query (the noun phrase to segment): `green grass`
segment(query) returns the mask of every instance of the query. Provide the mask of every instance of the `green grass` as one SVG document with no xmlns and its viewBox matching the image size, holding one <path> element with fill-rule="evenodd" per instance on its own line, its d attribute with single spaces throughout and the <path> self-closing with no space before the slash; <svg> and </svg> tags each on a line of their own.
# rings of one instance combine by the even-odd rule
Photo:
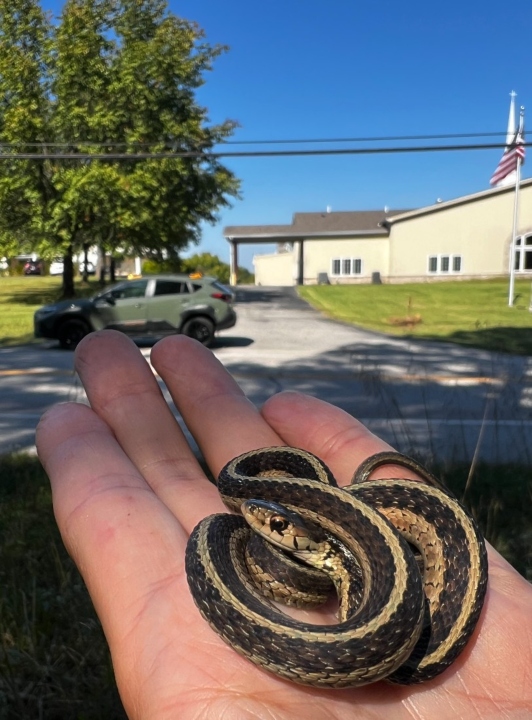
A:
<svg viewBox="0 0 532 720">
<path fill-rule="evenodd" d="M 510 464 L 497 466 L 479 464 L 468 482 L 469 465 L 451 463 L 443 468 L 432 468 L 436 475 L 442 478 L 444 483 L 463 503 L 470 511 L 477 521 L 485 538 L 528 580 L 532 582 L 532 517 L 528 510 L 528 505 L 532 500 L 532 477 L 529 466 Z"/>
<path fill-rule="evenodd" d="M 109 653 L 102 630 L 81 577 L 64 549 L 53 515 L 48 481 L 37 459 L 23 455 L 0 458 L 0 719 L 41 718 L 48 720 L 89 720 L 126 718 L 115 686 Z"/>
<path fill-rule="evenodd" d="M 33 314 L 40 306 L 57 301 L 61 295 L 61 278 L 46 276 L 15 276 L 13 277 L 0 277 L 0 346 L 14 345 L 33 341 Z M 76 292 L 78 296 L 94 295 L 101 288 L 96 280 L 91 279 L 88 283 L 84 283 L 80 280 L 76 282 Z"/>
<path fill-rule="evenodd" d="M 504 280 L 490 280 L 394 285 L 350 285 L 306 286 L 298 288 L 301 297 L 329 316 L 368 329 L 400 337 L 451 342 L 467 346 L 526 355 L 532 355 L 532 314 L 529 310 L 531 291 L 531 281 L 523 280 L 515 282 L 515 307 L 508 307 L 508 282 Z"/>
<path fill-rule="evenodd" d="M 16 720 L 23 718 L 55 720 L 119 720 L 125 716 L 115 685 L 109 654 L 102 630 L 81 577 L 64 549 L 52 514 L 51 495 L 46 477 L 36 457 L 20 456 L 0 457 L 0 720 Z M 532 521 L 527 504 L 532 498 L 532 482 L 528 467 L 511 466 L 495 467 L 478 466 L 464 500 L 477 518 L 484 534 L 526 578 L 532 581 Z M 468 470 L 466 466 L 448 465 L 440 475 L 459 497 L 463 496 Z"/>
</svg>

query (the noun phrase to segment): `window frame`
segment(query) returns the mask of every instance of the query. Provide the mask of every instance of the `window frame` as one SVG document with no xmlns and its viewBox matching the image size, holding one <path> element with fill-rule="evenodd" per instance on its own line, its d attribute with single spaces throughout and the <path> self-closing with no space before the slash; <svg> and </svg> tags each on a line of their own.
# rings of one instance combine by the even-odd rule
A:
<svg viewBox="0 0 532 720">
<path fill-rule="evenodd" d="M 431 276 L 439 275 L 440 276 L 459 275 L 463 272 L 463 255 L 459 254 L 445 253 L 434 253 L 427 256 L 427 274 Z M 431 261 L 435 261 L 435 269 L 431 269 Z M 446 263 L 448 269 L 443 269 L 444 262 Z M 455 266 L 458 261 L 459 269 L 455 269 Z"/>
<path fill-rule="evenodd" d="M 527 254 L 532 253 L 532 233 L 529 232 L 516 237 L 514 251 L 514 272 L 524 275 L 532 275 L 532 267 L 529 269 L 526 268 L 526 258 Z"/>
<path fill-rule="evenodd" d="M 346 277 L 359 277 L 363 275 L 363 259 L 358 256 L 336 256 L 331 258 L 330 265 L 331 273 L 330 271 L 331 277 L 335 277 L 339 278 Z M 340 272 L 335 272 L 335 264 L 338 264 Z M 349 272 L 345 272 L 346 265 L 348 262 Z M 359 268 L 359 272 L 356 272 L 355 268 Z"/>
</svg>

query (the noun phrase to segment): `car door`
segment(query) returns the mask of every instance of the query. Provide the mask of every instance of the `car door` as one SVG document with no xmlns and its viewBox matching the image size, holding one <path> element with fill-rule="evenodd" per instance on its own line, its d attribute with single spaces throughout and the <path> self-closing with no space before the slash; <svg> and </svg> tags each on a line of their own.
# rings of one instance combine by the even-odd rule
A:
<svg viewBox="0 0 532 720">
<path fill-rule="evenodd" d="M 180 326 L 182 313 L 190 303 L 191 296 L 187 282 L 171 278 L 156 278 L 153 294 L 149 299 L 147 311 L 147 323 L 149 331 L 154 334 L 166 334 L 175 333 Z"/>
<path fill-rule="evenodd" d="M 142 279 L 121 284 L 105 293 L 94 302 L 101 326 L 110 329 L 115 329 L 130 335 L 140 335 L 147 334 L 147 312 L 146 293 L 148 285 L 148 280 Z"/>
</svg>

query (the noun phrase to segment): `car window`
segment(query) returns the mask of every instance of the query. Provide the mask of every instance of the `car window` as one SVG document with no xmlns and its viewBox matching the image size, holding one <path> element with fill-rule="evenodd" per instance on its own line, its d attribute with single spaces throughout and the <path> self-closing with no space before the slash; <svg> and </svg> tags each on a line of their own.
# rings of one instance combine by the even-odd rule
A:
<svg viewBox="0 0 532 720">
<path fill-rule="evenodd" d="M 195 283 L 190 284 L 192 288 L 192 292 L 196 292 L 202 289 L 203 289 L 203 285 Z"/>
<path fill-rule="evenodd" d="M 172 280 L 164 280 L 157 280 L 154 294 L 157 296 L 163 295 L 178 294 L 182 294 L 190 292 L 186 283 Z"/>
<path fill-rule="evenodd" d="M 123 299 L 145 297 L 146 288 L 148 283 L 147 279 L 128 283 L 120 286 L 110 291 L 111 296 L 116 299 Z"/>
</svg>

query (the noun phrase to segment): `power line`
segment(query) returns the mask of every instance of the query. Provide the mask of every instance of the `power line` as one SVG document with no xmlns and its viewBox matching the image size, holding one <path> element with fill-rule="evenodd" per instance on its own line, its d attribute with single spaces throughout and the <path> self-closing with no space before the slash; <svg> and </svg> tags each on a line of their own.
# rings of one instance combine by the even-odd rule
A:
<svg viewBox="0 0 532 720">
<path fill-rule="evenodd" d="M 219 144 L 230 145 L 255 145 L 278 144 L 313 144 L 336 143 L 367 142 L 402 141 L 449 139 L 491 137 L 498 137 L 507 136 L 506 132 L 457 133 L 416 135 L 404 135 L 345 137 L 335 138 L 304 138 L 252 140 L 225 140 Z M 89 141 L 50 142 L 37 141 L 39 142 L 28 142 L 10 143 L 0 142 L 0 149 L 7 148 L 15 148 L 19 146 L 49 148 L 102 147 L 112 148 L 123 147 L 147 147 L 157 143 L 151 142 L 128 142 L 106 141 L 97 142 Z M 165 143 L 170 150 L 173 143 Z"/>
<path fill-rule="evenodd" d="M 487 144 L 436 145 L 372 148 L 345 148 L 298 150 L 231 151 L 202 151 L 119 153 L 0 153 L 0 160 L 37 160 L 41 161 L 50 160 L 123 160 L 134 161 L 150 159 L 194 158 L 205 160 L 211 160 L 221 158 L 242 158 L 306 156 L 345 155 L 364 155 L 410 153 L 448 152 L 463 151 L 491 150 L 505 147 L 504 143 L 491 143 Z M 524 143 L 524 147 L 529 147 L 531 143 Z"/>
<path fill-rule="evenodd" d="M 224 142 L 231 145 L 242 144 L 291 144 L 312 143 L 353 142 L 403 141 L 422 140 L 445 139 L 492 137 L 506 136 L 508 132 L 484 132 L 482 133 L 467 133 L 445 134 L 421 135 L 389 136 L 378 136 L 334 138 L 294 139 L 276 139 L 258 140 L 229 140 Z"/>
</svg>

